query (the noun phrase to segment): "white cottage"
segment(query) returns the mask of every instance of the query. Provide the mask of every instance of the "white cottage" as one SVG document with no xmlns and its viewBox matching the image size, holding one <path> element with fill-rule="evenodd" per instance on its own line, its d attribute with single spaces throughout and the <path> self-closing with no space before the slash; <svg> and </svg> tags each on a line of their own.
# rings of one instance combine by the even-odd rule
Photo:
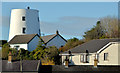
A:
<svg viewBox="0 0 120 73">
<path fill-rule="evenodd" d="M 52 46 L 56 46 L 58 48 L 62 47 L 66 44 L 67 40 L 66 40 L 60 35 L 58 31 L 55 32 L 57 33 L 52 35 L 42 36 L 41 38 L 44 43 L 46 47 Z"/>
<path fill-rule="evenodd" d="M 69 50 L 69 54 L 68 51 L 60 54 L 62 57 L 62 63 L 64 64 L 66 59 L 70 60 L 69 61 L 69 65 L 95 65 L 95 61 L 97 61 L 97 65 L 120 65 L 120 53 L 119 55 L 120 51 L 120 47 L 119 49 L 120 45 L 120 39 L 95 39 L 97 40 L 92 40 L 76 47 L 74 48 Z"/>
<path fill-rule="evenodd" d="M 39 35 L 37 34 L 27 34 L 23 35 L 15 35 L 9 42 L 11 48 L 15 48 L 19 50 L 21 48 L 22 48 L 29 51 L 34 51 L 32 50 L 36 49 L 37 46 L 40 40 Z"/>
</svg>

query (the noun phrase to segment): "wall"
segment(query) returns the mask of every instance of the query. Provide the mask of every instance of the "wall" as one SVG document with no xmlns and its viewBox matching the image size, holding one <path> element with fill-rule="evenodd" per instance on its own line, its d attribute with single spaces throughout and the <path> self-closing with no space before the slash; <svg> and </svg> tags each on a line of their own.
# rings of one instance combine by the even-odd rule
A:
<svg viewBox="0 0 120 73">
<path fill-rule="evenodd" d="M 13 48 L 15 47 L 13 46 L 19 46 L 18 51 L 20 48 L 24 48 L 26 51 L 28 47 L 27 48 L 27 44 L 10 44 L 10 47 Z"/>
<path fill-rule="evenodd" d="M 81 54 L 86 54 L 84 53 L 72 53 L 73 56 L 70 56 L 69 60 L 70 59 L 69 61 L 72 62 L 68 65 L 94 65 L 94 61 L 95 53 L 89 54 L 89 63 L 84 63 L 80 61 Z M 65 58 L 65 56 L 62 56 L 62 64 Z"/>
<path fill-rule="evenodd" d="M 34 39 L 30 41 L 28 45 L 28 50 L 30 51 L 34 51 L 32 50 L 36 49 L 37 46 L 40 40 L 38 36 L 37 36 L 35 37 L 34 38 Z"/>
<path fill-rule="evenodd" d="M 120 44 L 118 44 L 118 63 L 120 66 Z"/>
<path fill-rule="evenodd" d="M 120 49 L 119 47 L 118 49 L 118 44 L 119 43 L 116 43 L 109 46 L 109 47 L 102 51 L 99 55 L 99 65 L 118 65 L 118 50 L 119 48 Z M 108 60 L 104 61 L 104 53 L 108 53 Z M 120 43 L 119 44 L 120 46 Z M 120 56 L 119 55 L 119 57 L 120 57 Z M 119 65 L 120 65 L 120 64 L 119 63 Z"/>
<path fill-rule="evenodd" d="M 61 48 L 60 47 L 65 45 L 66 43 L 66 41 L 62 39 L 58 34 L 55 38 L 48 42 L 46 46 L 48 47 L 49 46 L 56 46 L 57 48 Z"/>
</svg>

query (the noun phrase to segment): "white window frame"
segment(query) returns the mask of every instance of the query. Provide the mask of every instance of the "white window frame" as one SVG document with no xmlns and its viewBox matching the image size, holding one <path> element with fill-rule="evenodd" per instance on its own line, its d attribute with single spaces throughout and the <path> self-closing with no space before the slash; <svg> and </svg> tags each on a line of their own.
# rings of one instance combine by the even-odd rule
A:
<svg viewBox="0 0 120 73">
<path fill-rule="evenodd" d="M 84 54 L 81 54 L 80 57 L 80 62 L 84 62 Z"/>
<path fill-rule="evenodd" d="M 104 53 L 104 61 L 108 61 L 108 53 Z"/>
</svg>

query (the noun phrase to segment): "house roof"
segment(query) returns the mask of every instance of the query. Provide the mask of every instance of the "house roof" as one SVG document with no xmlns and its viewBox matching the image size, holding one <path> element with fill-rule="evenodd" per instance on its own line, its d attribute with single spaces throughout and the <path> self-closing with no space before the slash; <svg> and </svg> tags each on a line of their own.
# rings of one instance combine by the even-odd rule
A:
<svg viewBox="0 0 120 73">
<path fill-rule="evenodd" d="M 3 73 L 5 71 L 10 71 L 8 72 L 13 71 L 20 71 L 21 70 L 21 66 L 22 66 L 22 71 L 39 71 L 37 70 L 38 66 L 40 66 L 41 65 L 40 60 L 22 60 L 22 64 L 19 62 L 21 61 L 13 61 L 12 63 L 8 63 L 8 60 L 0 60 L 2 61 L 1 65 L 2 63 L 2 69 Z"/>
<path fill-rule="evenodd" d="M 48 41 L 56 36 L 56 34 L 54 34 L 52 35 L 42 36 L 41 38 L 44 42 L 45 43 L 49 42 Z"/>
<path fill-rule="evenodd" d="M 47 43 L 58 35 L 59 36 L 64 40 L 67 42 L 59 33 L 51 35 L 43 36 L 41 38 L 46 45 Z"/>
<path fill-rule="evenodd" d="M 72 49 L 69 50 L 73 53 L 86 53 L 86 49 L 89 53 L 93 53 L 98 51 L 110 42 L 116 42 L 120 41 L 120 39 L 94 39 L 96 40 L 92 40 L 88 42 L 81 44 L 83 45 L 78 45 L 78 46 Z"/>
<path fill-rule="evenodd" d="M 39 36 L 36 34 L 27 34 L 23 35 L 17 35 L 12 38 L 9 42 L 9 44 L 22 44 L 29 43 L 35 36 Z"/>
</svg>

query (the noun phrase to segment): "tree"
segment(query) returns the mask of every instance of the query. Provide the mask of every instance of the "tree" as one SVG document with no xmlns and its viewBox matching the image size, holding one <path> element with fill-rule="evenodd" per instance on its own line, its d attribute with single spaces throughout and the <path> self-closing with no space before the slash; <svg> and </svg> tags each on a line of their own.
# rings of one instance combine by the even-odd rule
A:
<svg viewBox="0 0 120 73">
<path fill-rule="evenodd" d="M 95 26 L 86 32 L 85 31 L 85 35 L 82 36 L 86 39 L 84 40 L 88 41 L 94 39 L 106 38 L 105 37 L 105 33 L 102 26 L 101 25 L 101 21 L 99 21 L 95 24 L 97 25 Z"/>
<path fill-rule="evenodd" d="M 118 24 L 118 18 L 114 16 L 106 16 L 108 17 L 104 17 L 100 19 L 101 23 L 101 26 L 104 27 L 104 31 L 106 32 L 107 37 L 112 38 L 118 38 L 120 31 L 118 28 L 120 28 L 120 26 Z"/>
<path fill-rule="evenodd" d="M 10 48 L 8 43 L 7 43 L 3 45 L 2 50 L 2 59 L 8 59 L 8 55 Z"/>
<path fill-rule="evenodd" d="M 85 42 L 82 40 L 80 40 L 74 37 L 74 38 L 68 40 L 67 42 L 63 47 L 59 48 L 59 51 L 62 52 L 66 51 L 75 47 Z"/>
</svg>

